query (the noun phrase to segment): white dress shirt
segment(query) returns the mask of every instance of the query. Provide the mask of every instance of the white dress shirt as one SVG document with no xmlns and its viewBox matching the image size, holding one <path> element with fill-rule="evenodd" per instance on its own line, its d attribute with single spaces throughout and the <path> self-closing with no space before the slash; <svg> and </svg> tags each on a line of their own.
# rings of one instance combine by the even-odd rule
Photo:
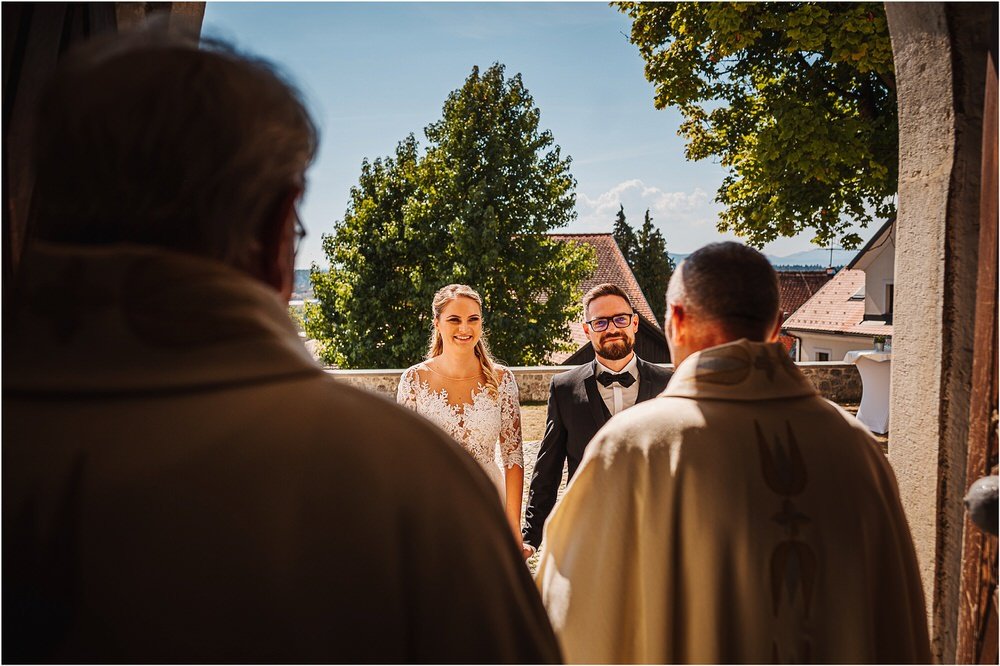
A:
<svg viewBox="0 0 1000 666">
<path fill-rule="evenodd" d="M 627 365 L 618 372 L 613 371 L 602 364 L 598 358 L 595 373 L 598 377 L 605 372 L 613 374 L 629 373 L 636 381 L 628 388 L 622 387 L 619 383 L 615 382 L 608 387 L 598 382 L 597 387 L 601 396 L 611 415 L 613 416 L 634 405 L 637 401 L 639 386 L 639 375 L 637 367 L 637 356 L 633 353 L 631 359 Z"/>
</svg>

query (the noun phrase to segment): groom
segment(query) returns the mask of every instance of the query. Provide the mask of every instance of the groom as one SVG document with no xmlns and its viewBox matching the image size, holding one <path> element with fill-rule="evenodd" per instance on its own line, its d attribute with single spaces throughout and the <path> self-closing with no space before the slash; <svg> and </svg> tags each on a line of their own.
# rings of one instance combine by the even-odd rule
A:
<svg viewBox="0 0 1000 666">
<path fill-rule="evenodd" d="M 541 443 L 531 481 L 523 539 L 523 556 L 529 558 L 541 544 L 543 526 L 555 502 L 564 464 L 568 459 L 568 478 L 572 478 L 591 439 L 610 418 L 625 409 L 657 395 L 664 390 L 672 372 L 639 359 L 633 349 L 639 321 L 628 295 L 617 285 L 606 283 L 593 287 L 583 298 L 585 320 L 583 327 L 595 350 L 596 360 L 554 376 L 550 386 L 545 434 Z"/>
</svg>

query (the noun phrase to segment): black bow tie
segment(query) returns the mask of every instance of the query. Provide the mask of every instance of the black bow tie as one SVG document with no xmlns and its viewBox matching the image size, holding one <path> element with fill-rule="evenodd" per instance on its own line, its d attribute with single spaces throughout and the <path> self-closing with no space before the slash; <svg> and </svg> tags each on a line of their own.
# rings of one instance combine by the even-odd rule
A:
<svg viewBox="0 0 1000 666">
<path fill-rule="evenodd" d="M 628 388 L 635 382 L 635 378 L 631 374 L 627 372 L 616 374 L 605 372 L 597 376 L 597 380 L 605 387 L 610 387 L 611 384 L 617 382 L 624 388 Z"/>
</svg>

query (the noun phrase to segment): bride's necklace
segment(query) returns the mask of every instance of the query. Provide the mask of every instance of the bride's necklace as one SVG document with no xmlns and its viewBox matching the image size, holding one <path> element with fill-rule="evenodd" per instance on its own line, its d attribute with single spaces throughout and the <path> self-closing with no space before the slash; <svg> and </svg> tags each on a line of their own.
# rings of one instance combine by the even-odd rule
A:
<svg viewBox="0 0 1000 666">
<path fill-rule="evenodd" d="M 475 375 L 467 377 L 451 377 L 437 371 L 433 368 L 428 365 L 428 369 L 432 372 L 451 381 L 461 381 L 480 378 L 482 375 L 481 371 Z"/>
</svg>

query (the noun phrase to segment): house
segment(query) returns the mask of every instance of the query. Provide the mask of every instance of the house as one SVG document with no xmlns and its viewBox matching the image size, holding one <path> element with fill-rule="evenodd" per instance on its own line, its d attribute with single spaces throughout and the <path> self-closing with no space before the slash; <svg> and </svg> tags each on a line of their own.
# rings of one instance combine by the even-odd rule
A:
<svg viewBox="0 0 1000 666">
<path fill-rule="evenodd" d="M 618 285 L 628 294 L 639 317 L 639 328 L 636 335 L 635 351 L 643 360 L 656 363 L 670 363 L 670 357 L 664 334 L 630 267 L 611 233 L 590 234 L 548 234 L 552 238 L 563 242 L 584 243 L 595 249 L 597 267 L 593 274 L 584 281 L 582 287 L 583 294 L 598 284 L 608 282 Z M 552 352 L 548 360 L 553 365 L 579 365 L 593 360 L 595 356 L 590 342 L 583 330 L 582 321 L 570 323 L 568 338 L 574 344 L 575 352 Z"/>
<path fill-rule="evenodd" d="M 847 266 L 839 272 L 786 320 L 781 333 L 798 339 L 797 361 L 840 361 L 849 351 L 873 349 L 876 336 L 891 339 L 894 290 L 895 219 L 885 223 Z"/>
<path fill-rule="evenodd" d="M 783 323 L 806 302 L 816 294 L 834 276 L 833 268 L 825 270 L 813 271 L 778 271 L 778 280 L 781 316 Z M 779 339 L 793 359 L 798 358 L 798 338 L 787 335 L 783 331 Z"/>
</svg>

